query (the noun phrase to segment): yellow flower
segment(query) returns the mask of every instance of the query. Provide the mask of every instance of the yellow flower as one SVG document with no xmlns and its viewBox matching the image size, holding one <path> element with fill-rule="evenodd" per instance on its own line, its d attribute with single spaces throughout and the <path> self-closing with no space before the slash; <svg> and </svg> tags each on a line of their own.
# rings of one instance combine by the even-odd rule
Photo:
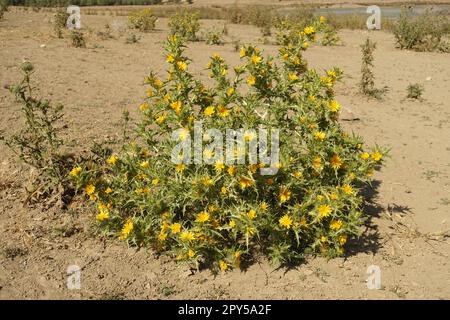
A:
<svg viewBox="0 0 450 320">
<path fill-rule="evenodd" d="M 206 108 L 205 107 L 204 114 L 204 115 L 208 117 L 212 116 L 215 112 L 215 110 L 214 106 L 210 106 Z"/>
<path fill-rule="evenodd" d="M 185 170 L 186 166 L 184 163 L 180 163 L 182 164 L 178 164 L 175 168 L 176 172 L 181 173 Z"/>
<path fill-rule="evenodd" d="M 231 88 L 228 88 L 227 92 L 227 96 L 229 96 L 234 95 L 232 94 L 236 91 L 235 90 L 233 87 L 229 87 Z"/>
<path fill-rule="evenodd" d="M 260 209 L 264 211 L 268 209 L 268 204 L 266 202 L 262 202 L 260 205 Z"/>
<path fill-rule="evenodd" d="M 155 118 L 155 121 L 159 124 L 161 125 L 165 120 L 167 116 L 167 115 L 168 114 L 164 113 L 160 115 Z"/>
<path fill-rule="evenodd" d="M 183 231 L 180 236 L 180 239 L 183 241 L 191 241 L 195 240 L 195 235 L 190 231 Z"/>
<path fill-rule="evenodd" d="M 233 166 L 230 166 L 227 170 L 227 171 L 230 176 L 234 176 L 236 174 L 237 170 L 237 168 Z"/>
<path fill-rule="evenodd" d="M 255 210 L 251 209 L 251 210 L 247 212 L 247 217 L 251 220 L 255 219 L 257 215 Z"/>
<path fill-rule="evenodd" d="M 109 187 L 108 186 L 105 190 L 105 193 L 108 194 L 112 193 L 113 190 Z"/>
<path fill-rule="evenodd" d="M 195 255 L 195 251 L 194 251 L 191 249 L 189 249 L 188 253 L 188 257 L 191 258 L 193 258 Z"/>
<path fill-rule="evenodd" d="M 242 58 L 246 56 L 246 50 L 243 46 L 240 50 L 240 58 Z"/>
<path fill-rule="evenodd" d="M 279 219 L 279 223 L 281 226 L 287 228 L 285 229 L 290 229 L 293 221 L 292 220 L 287 214 L 285 215 L 281 218 Z"/>
<path fill-rule="evenodd" d="M 182 61 L 178 61 L 177 64 L 178 69 L 184 71 L 187 69 L 187 65 L 186 62 Z"/>
<path fill-rule="evenodd" d="M 371 156 L 373 160 L 377 161 L 381 160 L 382 156 L 382 155 L 379 151 L 375 151 Z"/>
<path fill-rule="evenodd" d="M 326 137 L 326 133 L 321 131 L 317 131 L 314 133 L 314 137 L 318 140 L 323 141 Z"/>
<path fill-rule="evenodd" d="M 288 78 L 291 82 L 292 81 L 298 80 L 298 76 L 294 73 L 289 73 Z"/>
<path fill-rule="evenodd" d="M 307 26 L 309 27 L 305 27 L 304 30 L 303 30 L 306 35 L 310 35 L 316 32 L 315 31 L 315 30 L 313 26 Z"/>
<path fill-rule="evenodd" d="M 88 195 L 92 195 L 95 191 L 95 189 L 96 189 L 94 185 L 90 184 L 86 186 L 84 190 L 85 190 L 85 191 Z"/>
<path fill-rule="evenodd" d="M 338 169 L 342 166 L 342 162 L 340 157 L 338 156 L 340 155 L 334 154 L 332 158 L 331 159 L 330 163 L 333 169 L 337 170 Z"/>
<path fill-rule="evenodd" d="M 204 186 L 210 186 L 214 184 L 214 181 L 208 176 L 207 176 L 203 178 L 202 179 L 201 181 Z"/>
<path fill-rule="evenodd" d="M 354 191 L 352 187 L 350 185 L 346 184 L 347 185 L 342 186 L 342 189 L 345 194 L 349 194 L 349 195 L 354 193 Z"/>
<path fill-rule="evenodd" d="M 207 149 L 203 151 L 203 155 L 205 159 L 211 159 L 214 155 L 214 151 L 210 149 Z"/>
<path fill-rule="evenodd" d="M 246 230 L 246 235 L 249 237 L 253 236 L 255 232 L 255 228 L 251 227 L 247 227 Z"/>
<path fill-rule="evenodd" d="M 369 153 L 365 152 L 363 152 L 360 156 L 362 160 L 367 160 L 369 157 L 370 156 Z"/>
<path fill-rule="evenodd" d="M 109 157 L 106 161 L 107 163 L 111 165 L 115 165 L 117 163 L 118 157 L 115 155 L 113 155 Z"/>
<path fill-rule="evenodd" d="M 227 194 L 227 188 L 225 187 L 221 187 L 221 193 L 223 194 Z"/>
<path fill-rule="evenodd" d="M 158 240 L 161 241 L 165 241 L 167 238 L 168 234 L 165 232 L 161 231 L 158 236 Z"/>
<path fill-rule="evenodd" d="M 254 140 L 256 136 L 255 132 L 251 131 L 245 131 L 244 136 L 245 141 L 249 142 L 250 141 Z"/>
<path fill-rule="evenodd" d="M 340 229 L 341 228 L 343 224 L 341 220 L 333 220 L 330 225 L 330 229 L 335 231 Z"/>
<path fill-rule="evenodd" d="M 180 114 L 181 113 L 182 105 L 181 101 L 175 101 L 171 103 L 170 106 L 175 112 L 176 114 Z"/>
<path fill-rule="evenodd" d="M 78 176 L 81 171 L 82 171 L 81 167 L 77 166 L 79 167 L 75 167 L 70 171 L 69 175 L 74 177 Z"/>
<path fill-rule="evenodd" d="M 149 165 L 149 161 L 143 161 L 142 163 L 141 161 L 140 167 L 144 169 L 145 169 L 149 168 L 150 164 Z"/>
<path fill-rule="evenodd" d="M 160 88 L 165 84 L 159 79 L 155 79 L 154 81 L 154 85 L 159 88 Z"/>
<path fill-rule="evenodd" d="M 139 188 L 134 191 L 138 194 L 145 194 L 150 192 L 150 189 L 146 187 L 147 188 Z"/>
<path fill-rule="evenodd" d="M 321 158 L 320 157 L 316 157 L 313 159 L 313 163 L 312 164 L 314 168 L 319 169 L 321 168 L 322 164 Z"/>
<path fill-rule="evenodd" d="M 329 216 L 331 214 L 331 210 L 332 211 L 330 206 L 324 204 L 319 206 L 318 209 L 319 218 L 323 218 Z"/>
<path fill-rule="evenodd" d="M 166 61 L 169 63 L 171 63 L 175 61 L 175 59 L 173 55 L 171 54 L 170 54 L 166 57 Z"/>
<path fill-rule="evenodd" d="M 147 91 L 147 97 L 152 97 L 153 95 L 153 91 L 149 88 Z"/>
<path fill-rule="evenodd" d="M 253 181 L 250 179 L 245 177 L 241 177 L 239 181 L 239 183 L 242 189 L 246 189 L 247 187 L 251 187 L 253 185 Z"/>
<path fill-rule="evenodd" d="M 241 253 L 240 251 L 236 251 L 234 254 L 235 266 L 239 268 L 240 267 L 240 263 Z"/>
<path fill-rule="evenodd" d="M 347 235 L 340 235 L 338 238 L 339 243 L 342 245 L 344 245 L 347 241 L 348 238 Z"/>
<path fill-rule="evenodd" d="M 284 187 L 283 186 L 280 190 L 279 197 L 281 203 L 283 203 L 289 200 L 290 200 L 292 193 L 289 189 L 288 189 Z"/>
<path fill-rule="evenodd" d="M 256 82 L 256 78 L 252 75 L 248 77 L 247 82 L 250 86 L 254 86 Z"/>
<path fill-rule="evenodd" d="M 292 59 L 292 63 L 297 66 L 301 64 L 301 61 L 300 57 L 296 56 Z"/>
<path fill-rule="evenodd" d="M 322 16 L 321 15 L 319 19 L 320 23 L 325 23 L 327 21 L 326 17 Z"/>
<path fill-rule="evenodd" d="M 217 109 L 218 109 L 219 116 L 224 117 L 228 116 L 230 113 L 230 109 L 229 109 L 226 107 L 222 105 L 219 105 Z"/>
<path fill-rule="evenodd" d="M 131 219 L 128 219 L 126 223 L 124 225 L 121 231 L 121 233 L 119 237 L 120 240 L 124 240 L 124 239 L 128 238 L 129 234 L 130 234 L 134 227 L 133 222 Z"/>
<path fill-rule="evenodd" d="M 223 260 L 220 260 L 219 263 L 219 267 L 221 271 L 226 271 L 228 268 L 227 262 L 226 264 Z"/>
<path fill-rule="evenodd" d="M 152 180 L 152 185 L 158 185 L 159 183 L 159 179 L 156 178 Z"/>
<path fill-rule="evenodd" d="M 97 214 L 96 219 L 101 222 L 105 220 L 109 219 L 109 214 L 108 210 L 99 210 L 101 211 Z"/>
<path fill-rule="evenodd" d="M 180 140 L 182 141 L 186 140 L 189 136 L 189 130 L 185 128 L 180 129 L 178 135 Z"/>
<path fill-rule="evenodd" d="M 331 192 L 330 199 L 333 200 L 337 200 L 339 198 L 337 194 L 334 192 L 332 194 Z"/>
<path fill-rule="evenodd" d="M 143 112 L 149 109 L 149 104 L 147 103 L 142 103 L 139 107 L 139 109 Z"/>
<path fill-rule="evenodd" d="M 339 103 L 335 100 L 332 100 L 329 104 L 329 108 L 331 112 L 337 112 L 339 111 L 341 107 Z"/>
<path fill-rule="evenodd" d="M 204 211 L 201 212 L 197 215 L 196 222 L 203 223 L 209 220 L 210 217 L 208 212 Z"/>
<path fill-rule="evenodd" d="M 304 227 L 308 226 L 307 225 L 307 219 L 304 217 L 302 217 L 299 222 L 299 226 Z"/>
<path fill-rule="evenodd" d="M 181 224 L 179 223 L 173 223 L 170 227 L 172 233 L 175 234 L 179 233 L 181 229 Z"/>
<path fill-rule="evenodd" d="M 234 228 L 236 224 L 234 220 L 232 218 L 229 222 L 229 226 L 230 228 Z"/>
<path fill-rule="evenodd" d="M 323 242 L 327 242 L 327 237 L 325 236 L 321 236 L 320 241 L 320 242 L 325 243 Z"/>
<path fill-rule="evenodd" d="M 303 176 L 302 172 L 297 170 L 298 171 L 295 171 L 293 172 L 293 176 L 296 178 L 301 178 Z"/>
<path fill-rule="evenodd" d="M 222 163 L 224 162 L 218 161 L 215 164 L 215 169 L 217 172 L 221 172 L 225 167 L 226 166 Z"/>
<path fill-rule="evenodd" d="M 260 63 L 262 59 L 260 56 L 254 55 L 253 55 L 251 59 L 253 64 L 255 64 L 255 65 Z"/>
</svg>

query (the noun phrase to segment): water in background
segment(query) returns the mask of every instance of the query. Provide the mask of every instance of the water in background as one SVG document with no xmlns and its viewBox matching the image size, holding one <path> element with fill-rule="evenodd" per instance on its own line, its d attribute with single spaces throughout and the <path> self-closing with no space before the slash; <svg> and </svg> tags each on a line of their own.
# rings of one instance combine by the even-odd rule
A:
<svg viewBox="0 0 450 320">
<path fill-rule="evenodd" d="M 342 15 L 367 15 L 366 11 L 367 7 L 365 5 L 364 7 L 344 8 L 319 8 L 314 10 L 315 13 L 319 15 L 327 15 L 331 14 Z M 450 15 L 450 5 L 417 5 L 413 7 L 413 14 L 418 15 L 423 14 L 427 9 L 431 9 L 431 13 L 438 14 Z M 395 17 L 399 16 L 402 9 L 402 6 L 380 6 L 381 14 L 386 17 Z M 291 12 L 295 11 L 295 8 L 283 8 L 278 10 L 281 15 L 287 15 Z"/>
</svg>

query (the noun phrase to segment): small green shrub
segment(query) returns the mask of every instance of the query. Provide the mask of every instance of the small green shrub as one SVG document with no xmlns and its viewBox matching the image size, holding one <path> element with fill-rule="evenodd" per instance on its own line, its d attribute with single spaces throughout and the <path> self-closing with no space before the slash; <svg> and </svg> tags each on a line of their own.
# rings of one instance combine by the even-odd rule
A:
<svg viewBox="0 0 450 320">
<path fill-rule="evenodd" d="M 186 11 L 180 11 L 171 17 L 169 21 L 170 33 L 172 35 L 176 35 L 188 41 L 198 41 L 197 33 L 200 29 L 199 15 L 196 12 L 192 14 Z"/>
<path fill-rule="evenodd" d="M 129 24 L 131 28 L 137 29 L 143 32 L 154 30 L 157 19 L 154 15 L 152 10 L 147 8 L 142 10 L 131 13 L 128 17 Z"/>
<path fill-rule="evenodd" d="M 337 29 L 333 26 L 329 24 L 326 24 L 323 28 L 322 30 L 323 34 L 321 40 L 321 45 L 326 46 L 334 46 L 340 44 L 341 40 L 338 35 Z"/>
<path fill-rule="evenodd" d="M 415 99 L 420 100 L 422 97 L 424 90 L 423 86 L 419 84 L 415 83 L 417 84 L 409 84 L 407 88 L 407 98 L 410 99 Z"/>
<path fill-rule="evenodd" d="M 437 51 L 450 52 L 448 43 L 445 40 L 445 36 L 450 32 L 448 17 L 441 15 L 434 15 L 428 10 L 423 14 L 419 16 L 415 16 L 413 13 L 412 8 L 403 8 L 398 21 L 394 24 L 393 33 L 395 37 L 397 46 L 401 49 L 420 51 Z"/>
<path fill-rule="evenodd" d="M 76 48 L 84 48 L 86 47 L 86 43 L 83 32 L 75 29 L 76 30 L 72 30 L 70 35 L 71 39 L 72 46 Z"/>
<path fill-rule="evenodd" d="M 9 11 L 8 10 L 9 1 L 7 0 L 0 0 L 0 21 L 3 17 L 5 12 Z"/>
<path fill-rule="evenodd" d="M 212 28 L 212 29 L 206 31 L 205 36 L 204 34 L 206 44 L 213 45 L 222 45 L 223 43 L 222 37 L 224 33 L 224 29 L 223 28 L 220 30 L 216 28 Z"/>
<path fill-rule="evenodd" d="M 377 99 L 381 99 L 383 94 L 387 91 L 387 88 L 379 89 L 375 88 L 375 76 L 372 70 L 373 66 L 374 58 L 373 54 L 376 48 L 376 43 L 367 38 L 365 42 L 361 46 L 362 55 L 361 74 L 361 78 L 359 86 L 360 88 L 360 92 L 363 94 Z"/>
<path fill-rule="evenodd" d="M 114 38 L 112 34 L 111 26 L 107 23 L 107 25 L 106 23 L 104 29 L 105 30 L 97 31 L 96 35 L 99 39 L 104 40 L 106 40 Z"/>
<path fill-rule="evenodd" d="M 70 15 L 66 12 L 62 10 L 58 10 L 54 16 L 53 19 L 53 29 L 55 33 L 55 35 L 59 38 L 63 38 L 63 32 L 66 28 L 67 19 L 68 19 Z"/>
<path fill-rule="evenodd" d="M 140 37 L 133 33 L 132 33 L 128 35 L 125 42 L 127 43 L 125 44 L 131 44 L 138 43 L 140 39 Z"/>
<path fill-rule="evenodd" d="M 47 198 L 55 192 L 65 195 L 71 186 L 68 182 L 68 175 L 75 162 L 73 155 L 63 152 L 62 149 L 64 142 L 60 135 L 62 128 L 61 120 L 63 116 L 63 105 L 53 105 L 47 100 L 34 98 L 33 89 L 31 82 L 31 78 L 34 68 L 30 62 L 24 62 L 21 66 L 23 77 L 22 81 L 16 85 L 10 86 L 10 90 L 21 104 L 21 110 L 25 123 L 24 127 L 19 130 L 19 132 L 7 138 L 2 135 L 0 138 L 22 161 L 37 170 L 37 174 L 28 195 L 26 202 L 32 202 L 43 198 Z"/>
</svg>

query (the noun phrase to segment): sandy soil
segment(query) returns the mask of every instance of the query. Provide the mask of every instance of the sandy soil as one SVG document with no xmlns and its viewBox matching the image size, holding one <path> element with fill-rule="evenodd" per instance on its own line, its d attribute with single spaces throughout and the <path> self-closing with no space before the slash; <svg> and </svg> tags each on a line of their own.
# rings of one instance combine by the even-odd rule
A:
<svg viewBox="0 0 450 320">
<path fill-rule="evenodd" d="M 128 248 L 118 241 L 98 238 L 92 232 L 93 211 L 76 202 L 68 211 L 22 206 L 23 188 L 30 174 L 4 146 L 0 147 L 0 298 L 49 299 L 91 298 L 100 299 L 123 298 L 165 299 L 186 298 L 326 299 L 330 298 L 391 299 L 450 299 L 450 241 L 442 232 L 449 229 L 450 207 L 450 98 L 449 55 L 434 53 L 415 53 L 395 49 L 393 36 L 382 31 L 369 34 L 378 44 L 375 72 L 378 86 L 388 86 L 390 90 L 383 101 L 368 100 L 357 93 L 360 64 L 360 45 L 369 33 L 363 31 L 344 31 L 339 32 L 346 45 L 337 47 L 312 47 L 306 54 L 311 66 L 320 69 L 338 65 L 345 73 L 344 81 L 338 87 L 338 98 L 345 107 L 341 121 L 347 129 L 359 133 L 368 142 L 390 145 L 392 157 L 383 171 L 378 173 L 365 210 L 369 218 L 363 237 L 350 243 L 346 257 L 329 261 L 321 258 L 312 258 L 295 269 L 274 269 L 262 258 L 244 271 L 237 270 L 215 277 L 207 270 L 193 274 L 183 266 L 143 249 Z M 24 58 L 31 60 L 36 68 L 35 79 L 42 95 L 64 104 L 69 128 L 67 134 L 73 148 L 119 134 L 121 112 L 126 109 L 136 116 L 136 109 L 144 94 L 142 82 L 150 68 L 162 73 L 165 66 L 160 44 L 167 34 L 167 20 L 160 19 L 154 32 L 143 34 L 138 44 L 125 44 L 126 34 L 113 33 L 116 39 L 100 40 L 95 35 L 107 22 L 116 27 L 125 22 L 125 17 L 99 16 L 82 16 L 83 27 L 88 29 L 88 49 L 71 48 L 68 39 L 56 39 L 52 34 L 49 13 L 27 13 L 9 12 L 0 24 L 0 84 L 13 83 L 20 78 L 18 66 Z M 205 65 L 212 52 L 219 52 L 232 66 L 240 61 L 231 44 L 231 38 L 250 43 L 260 42 L 258 29 L 249 26 L 229 25 L 229 36 L 224 46 L 208 46 L 201 42 L 189 44 L 189 50 L 194 60 L 192 67 L 200 78 L 206 79 Z M 11 134 L 20 123 L 19 105 L 15 103 L 8 91 L 2 88 L 0 92 L 0 129 Z M 66 286 L 66 268 L 74 263 L 82 268 L 80 290 L 68 290 Z M 371 265 L 379 265 L 382 273 L 382 290 L 368 290 L 366 269 Z M 407 84 L 416 82 L 425 85 L 424 102 L 405 100 Z M 260 44 L 266 53 L 276 54 L 277 46 Z M 212 25 L 215 21 L 206 21 L 203 26 Z"/>
</svg>

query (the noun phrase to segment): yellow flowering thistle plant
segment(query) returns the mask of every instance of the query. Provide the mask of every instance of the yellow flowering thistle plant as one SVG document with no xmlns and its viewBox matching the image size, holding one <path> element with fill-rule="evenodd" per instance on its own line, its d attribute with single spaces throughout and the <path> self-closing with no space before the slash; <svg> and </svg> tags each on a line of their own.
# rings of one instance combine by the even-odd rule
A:
<svg viewBox="0 0 450 320">
<path fill-rule="evenodd" d="M 103 230 L 131 244 L 150 247 L 161 252 L 169 252 L 175 259 L 224 271 L 240 266 L 241 260 L 249 259 L 252 253 L 258 250 L 268 255 L 272 261 L 280 263 L 299 260 L 306 253 L 321 253 L 330 257 L 342 255 L 347 238 L 358 234 L 363 218 L 360 209 L 363 200 L 358 191 L 384 160 L 387 151 L 384 147 L 364 148 L 362 138 L 344 133 L 338 121 L 340 105 L 335 99 L 333 87 L 341 74 L 336 68 L 322 74 L 309 69 L 301 54 L 306 49 L 303 44 L 313 39 L 314 27 L 288 40 L 281 48 L 279 59 L 267 57 L 258 49 L 252 46 L 244 46 L 240 53 L 242 64 L 231 69 L 220 55 L 212 54 L 207 69 L 213 86 L 206 86 L 189 72 L 192 61 L 185 55 L 183 39 L 174 34 L 165 43 L 168 76 L 163 78 L 151 72 L 145 81 L 151 94 L 142 102 L 149 106 L 141 109 L 142 119 L 138 125 L 135 140 L 123 146 L 123 151 L 105 160 L 105 167 L 81 169 L 91 175 L 73 174 L 73 178 L 103 208 L 97 222 Z M 203 121 L 203 126 L 220 130 L 231 128 L 280 128 L 279 162 L 276 175 L 261 175 L 262 163 L 228 164 L 223 161 L 175 164 L 171 159 L 173 148 L 180 141 L 189 141 L 193 135 L 195 121 Z M 204 158 L 211 158 L 215 153 L 206 148 L 202 153 Z M 251 133 L 245 135 L 247 142 L 256 138 Z M 210 138 L 205 134 L 202 138 L 206 145 Z M 172 133 L 177 129 L 183 129 L 174 138 Z"/>
</svg>

